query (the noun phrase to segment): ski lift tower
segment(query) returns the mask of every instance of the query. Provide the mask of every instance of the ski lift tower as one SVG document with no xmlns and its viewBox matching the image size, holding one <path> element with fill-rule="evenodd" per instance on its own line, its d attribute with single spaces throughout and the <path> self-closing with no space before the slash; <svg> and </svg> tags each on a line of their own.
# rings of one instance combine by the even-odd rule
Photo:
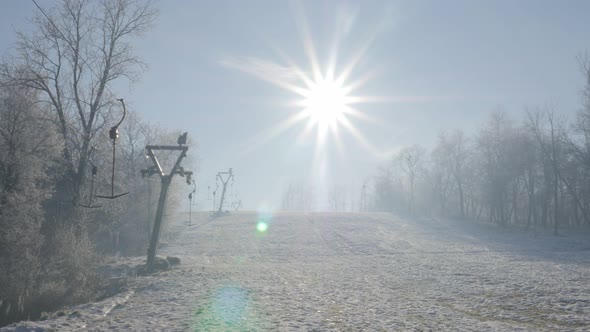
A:
<svg viewBox="0 0 590 332">
<path fill-rule="evenodd" d="M 233 172 L 231 167 L 227 172 L 218 172 L 217 175 L 217 179 L 218 179 L 222 182 L 223 186 L 222 193 L 219 206 L 218 213 L 222 212 L 223 205 L 227 187 L 228 182 L 233 179 Z"/>
<path fill-rule="evenodd" d="M 193 172 L 186 170 L 180 165 L 188 150 L 188 146 L 186 146 L 187 133 L 185 133 L 178 138 L 178 146 L 147 145 L 146 148 L 149 157 L 154 165 L 146 169 L 141 171 L 142 177 L 148 177 L 158 173 L 161 181 L 161 187 L 154 225 L 151 236 L 150 244 L 148 250 L 146 266 L 146 271 L 152 271 L 154 261 L 161 227 L 162 219 L 164 211 L 168 190 L 174 175 L 179 175 L 186 178 L 186 183 L 191 186 Z M 168 175 L 164 172 L 154 152 L 159 150 L 170 151 L 181 151 L 174 165 Z"/>
<path fill-rule="evenodd" d="M 367 198 L 368 194 L 367 191 L 367 187 L 368 181 L 365 181 L 363 184 L 361 194 L 359 211 L 362 212 L 367 212 L 368 210 L 368 205 Z"/>
</svg>

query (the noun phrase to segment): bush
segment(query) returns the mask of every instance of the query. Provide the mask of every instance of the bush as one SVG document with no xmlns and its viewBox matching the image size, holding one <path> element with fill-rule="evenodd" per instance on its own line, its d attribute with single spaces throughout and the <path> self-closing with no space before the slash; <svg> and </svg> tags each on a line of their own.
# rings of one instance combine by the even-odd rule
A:
<svg viewBox="0 0 590 332">
<path fill-rule="evenodd" d="M 11 235 L 12 241 L 1 240 L 3 244 L 13 244 L 8 248 L 13 252 L 4 252 L 0 259 L 0 270 L 9 272 L 0 274 L 0 326 L 23 319 L 38 319 L 43 311 L 52 311 L 64 305 L 76 304 L 94 299 L 98 291 L 100 284 L 96 269 L 97 258 L 90 242 L 87 237 L 79 237 L 71 227 L 63 227 L 56 230 L 52 239 L 45 243 L 45 253 L 40 255 L 40 241 L 30 241 L 34 238 L 40 240 L 39 232 L 34 232 L 29 229 L 18 233 L 19 229 L 5 233 Z M 22 226 L 23 222 L 16 225 Z"/>
</svg>

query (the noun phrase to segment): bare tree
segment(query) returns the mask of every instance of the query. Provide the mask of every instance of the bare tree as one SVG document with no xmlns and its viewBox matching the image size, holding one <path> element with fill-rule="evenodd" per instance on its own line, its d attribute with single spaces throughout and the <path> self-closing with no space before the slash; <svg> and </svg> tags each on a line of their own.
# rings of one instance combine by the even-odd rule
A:
<svg viewBox="0 0 590 332">
<path fill-rule="evenodd" d="M 581 70 L 586 82 L 582 91 L 583 95 L 582 108 L 578 111 L 575 122 L 572 127 L 572 132 L 564 135 L 567 152 L 572 158 L 567 164 L 568 169 L 566 173 L 562 178 L 568 190 L 573 197 L 579 210 L 582 214 L 585 223 L 590 223 L 590 189 L 586 189 L 590 187 L 590 61 L 586 55 L 580 59 L 581 66 Z"/>
<path fill-rule="evenodd" d="M 425 154 L 425 149 L 417 144 L 403 149 L 399 152 L 395 159 L 395 161 L 403 173 L 407 176 L 409 184 L 409 195 L 408 208 L 410 213 L 414 214 L 414 198 L 416 179 L 423 165 Z"/>
<path fill-rule="evenodd" d="M 345 187 L 341 185 L 333 185 L 330 189 L 328 196 L 328 201 L 330 205 L 331 210 L 336 211 L 346 211 L 347 192 Z"/>
<path fill-rule="evenodd" d="M 464 185 L 465 177 L 464 170 L 466 167 L 468 153 L 467 152 L 467 143 L 464 135 L 462 131 L 456 130 L 450 134 L 442 133 L 439 136 L 439 141 L 433 153 L 434 160 L 443 173 L 439 174 L 440 188 L 442 192 L 446 192 L 446 183 L 442 182 L 445 176 L 452 177 L 454 183 L 457 191 L 460 215 L 464 219 L 466 215 L 465 210 L 465 200 Z"/>
<path fill-rule="evenodd" d="M 550 164 L 552 172 L 552 185 L 554 221 L 554 235 L 558 234 L 560 216 L 560 183 L 563 179 L 560 170 L 560 165 L 563 154 L 563 141 L 564 129 L 561 121 L 556 118 L 555 114 L 552 110 L 548 109 L 544 112 L 527 112 L 528 121 L 528 125 L 538 143 L 543 154 Z"/>
<path fill-rule="evenodd" d="M 522 169 L 522 181 L 527 199 L 527 211 L 526 224 L 525 228 L 529 229 L 532 225 L 536 225 L 538 221 L 538 201 L 537 197 L 539 193 L 539 183 L 541 179 L 542 163 L 542 157 L 539 151 L 538 145 L 535 139 L 534 134 L 529 131 L 526 126 L 523 126 L 520 131 L 519 141 L 520 143 L 520 147 L 517 160 L 520 161 Z"/>
<path fill-rule="evenodd" d="M 40 9 L 32 20 L 35 29 L 29 33 L 19 33 L 17 52 L 12 61 L 3 65 L 0 71 L 1 78 L 9 84 L 39 91 L 39 98 L 53 110 L 53 119 L 65 143 L 63 154 L 66 164 L 69 193 L 76 204 L 79 200 L 84 183 L 91 147 L 110 118 L 109 111 L 113 104 L 114 97 L 110 92 L 109 87 L 113 82 L 122 78 L 135 82 L 144 66 L 132 52 L 131 39 L 145 31 L 150 27 L 157 15 L 157 11 L 151 7 L 151 3 L 131 0 L 73 1 L 64 0 L 59 6 L 52 8 L 47 12 Z"/>
<path fill-rule="evenodd" d="M 401 185 L 394 176 L 393 169 L 390 165 L 379 167 L 376 175 L 373 180 L 374 186 L 373 185 L 374 207 L 376 211 L 393 211 L 401 197 L 399 194 Z"/>
</svg>

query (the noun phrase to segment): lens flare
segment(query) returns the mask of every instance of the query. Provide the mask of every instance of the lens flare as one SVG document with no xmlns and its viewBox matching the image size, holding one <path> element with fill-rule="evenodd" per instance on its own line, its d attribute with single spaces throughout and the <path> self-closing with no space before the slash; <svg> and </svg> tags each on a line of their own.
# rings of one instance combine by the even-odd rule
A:
<svg viewBox="0 0 590 332">
<path fill-rule="evenodd" d="M 217 318 L 227 324 L 234 324 L 240 321 L 247 312 L 249 303 L 249 298 L 246 290 L 235 287 L 224 287 L 217 292 L 211 307 L 212 311 Z"/>
<path fill-rule="evenodd" d="M 256 230 L 260 233 L 265 233 L 268 229 L 268 225 L 267 223 L 263 221 L 259 221 L 256 225 Z"/>
<path fill-rule="evenodd" d="M 230 285 L 225 285 L 211 293 L 207 304 L 203 305 L 197 305 L 194 311 L 193 321 L 191 330 L 196 331 L 251 331 L 268 330 L 267 324 L 261 319 L 260 314 L 250 295 L 250 290 L 238 286 Z"/>
<path fill-rule="evenodd" d="M 258 208 L 256 223 L 256 230 L 257 234 L 261 237 L 265 236 L 268 229 L 273 220 L 273 213 L 271 208 L 265 204 L 264 204 Z"/>
</svg>

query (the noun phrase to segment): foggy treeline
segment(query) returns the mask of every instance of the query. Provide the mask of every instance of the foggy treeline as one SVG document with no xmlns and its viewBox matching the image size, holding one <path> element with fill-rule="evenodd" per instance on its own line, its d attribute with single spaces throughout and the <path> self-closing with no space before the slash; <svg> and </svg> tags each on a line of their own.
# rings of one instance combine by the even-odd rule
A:
<svg viewBox="0 0 590 332">
<path fill-rule="evenodd" d="M 500 110 L 492 112 L 476 133 L 469 136 L 459 129 L 440 133 L 431 152 L 418 145 L 403 148 L 394 155 L 390 162 L 380 168 L 373 184 L 373 209 L 384 211 L 399 211 L 412 214 L 462 218 L 488 221 L 503 226 L 513 225 L 528 229 L 550 229 L 557 235 L 560 229 L 590 226 L 590 72 L 589 61 L 582 61 L 584 74 L 588 81 L 583 90 L 583 103 L 575 118 L 569 122 L 550 106 L 526 109 L 523 118 L 517 121 L 507 113 Z"/>
<path fill-rule="evenodd" d="M 325 210 L 337 212 L 356 212 L 360 210 L 358 204 L 361 204 L 354 186 L 334 185 L 330 187 L 327 193 L 325 193 L 327 200 L 322 205 L 319 199 L 319 194 L 316 187 L 303 181 L 295 181 L 288 184 L 283 191 L 281 195 L 280 209 L 283 211 L 323 211 Z"/>
<path fill-rule="evenodd" d="M 291 210 L 292 211 L 309 211 L 313 209 L 314 199 L 313 187 L 306 185 L 302 181 L 294 183 L 290 183 L 284 191 L 281 198 L 281 209 L 285 211 Z"/>
<path fill-rule="evenodd" d="M 109 87 L 116 81 L 136 81 L 145 65 L 132 53 L 131 41 L 150 27 L 158 14 L 147 2 L 118 0 L 97 2 L 65 1 L 45 12 L 38 11 L 32 19 L 33 30 L 27 33 L 19 33 L 15 49 L 0 65 L 0 272 L 0 325 L 17 319 L 38 317 L 40 312 L 60 305 L 93 299 L 101 282 L 93 267 L 104 254 L 145 254 L 161 183 L 158 178 L 142 179 L 140 170 L 151 166 L 146 158 L 145 145 L 150 144 L 176 144 L 177 133 L 166 132 L 141 120 L 138 114 L 130 111 L 119 129 L 115 174 L 115 194 L 131 192 L 115 200 L 99 199 L 95 195 L 111 195 L 112 142 L 109 138 L 109 129 L 121 119 L 124 110 Z M 165 165 L 177 156 L 158 156 Z M 173 195 L 168 201 L 173 205 L 177 200 Z M 94 165 L 97 172 L 93 180 Z"/>
</svg>

